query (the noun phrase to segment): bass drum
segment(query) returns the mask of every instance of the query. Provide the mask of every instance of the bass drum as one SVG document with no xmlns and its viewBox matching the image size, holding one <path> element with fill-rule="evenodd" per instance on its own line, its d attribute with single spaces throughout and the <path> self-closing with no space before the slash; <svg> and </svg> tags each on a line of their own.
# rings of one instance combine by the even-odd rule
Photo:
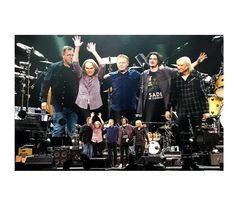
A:
<svg viewBox="0 0 236 206">
<path fill-rule="evenodd" d="M 150 141 L 149 144 L 148 153 L 154 155 L 154 154 L 158 154 L 159 153 L 161 148 L 160 149 L 160 144 L 156 141 Z"/>
<path fill-rule="evenodd" d="M 215 85 L 215 89 L 216 87 L 215 92 L 216 96 L 222 99 L 224 98 L 224 75 L 220 75 L 217 79 Z"/>
<path fill-rule="evenodd" d="M 211 116 L 215 116 L 219 115 L 221 108 L 223 104 L 222 100 L 216 96 L 214 95 L 209 97 L 208 96 L 209 111 L 209 112 Z"/>
</svg>

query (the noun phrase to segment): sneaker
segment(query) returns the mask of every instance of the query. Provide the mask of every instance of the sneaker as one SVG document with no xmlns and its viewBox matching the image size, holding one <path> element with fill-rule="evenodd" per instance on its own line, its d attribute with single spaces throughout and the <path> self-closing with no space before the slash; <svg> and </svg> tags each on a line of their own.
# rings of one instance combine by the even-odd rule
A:
<svg viewBox="0 0 236 206">
<path fill-rule="evenodd" d="M 122 168 L 122 164 L 121 164 L 117 167 L 121 169 Z"/>
</svg>

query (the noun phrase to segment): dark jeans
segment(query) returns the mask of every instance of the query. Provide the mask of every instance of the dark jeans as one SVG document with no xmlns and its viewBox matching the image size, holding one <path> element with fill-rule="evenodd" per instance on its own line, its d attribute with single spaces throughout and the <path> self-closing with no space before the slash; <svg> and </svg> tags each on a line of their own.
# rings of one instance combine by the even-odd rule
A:
<svg viewBox="0 0 236 206">
<path fill-rule="evenodd" d="M 121 143 L 120 148 L 120 164 L 124 165 L 128 163 L 129 149 L 129 143 Z M 124 162 L 124 152 L 126 157 L 125 159 L 125 163 Z"/>
<path fill-rule="evenodd" d="M 116 111 L 112 110 L 112 118 L 114 119 L 115 123 L 121 124 L 121 122 L 120 122 L 122 117 L 126 117 L 129 121 L 130 122 L 134 121 L 135 119 L 135 110 L 126 110 Z"/>
<path fill-rule="evenodd" d="M 93 149 L 94 157 L 102 157 L 103 143 L 104 142 L 96 143 L 93 142 L 92 145 L 93 145 Z"/>
<path fill-rule="evenodd" d="M 107 143 L 108 151 L 108 156 L 109 162 L 111 166 L 115 166 L 117 163 L 117 144 L 116 142 L 114 143 Z M 112 151 L 113 151 L 114 159 L 114 163 L 113 161 Z"/>
<path fill-rule="evenodd" d="M 178 130 L 176 140 L 177 145 L 179 145 L 181 151 L 185 150 L 187 145 L 188 148 L 190 144 L 194 144 L 189 141 L 189 140 L 192 136 L 194 139 L 194 143 L 196 143 L 196 139 L 195 134 L 197 130 L 201 129 L 201 117 L 199 116 L 185 116 L 181 117 L 180 115 L 178 122 Z M 190 145 L 193 146 L 197 146 L 195 145 Z"/>
<path fill-rule="evenodd" d="M 70 137 L 76 133 L 77 133 L 77 129 L 76 127 L 78 116 L 77 118 L 77 113 L 73 111 L 69 108 L 65 107 L 63 107 L 61 112 L 56 112 L 54 105 L 53 107 L 53 122 L 54 126 L 53 128 L 53 132 L 52 136 L 55 137 L 59 137 L 68 136 Z"/>
<path fill-rule="evenodd" d="M 93 152 L 93 147 L 92 143 L 89 142 L 83 145 L 83 154 L 87 155 L 89 158 L 92 158 Z"/>
<path fill-rule="evenodd" d="M 144 145 L 135 145 L 135 159 L 137 162 L 140 158 L 141 157 L 143 156 L 144 150 Z"/>
<path fill-rule="evenodd" d="M 178 125 L 178 131 L 176 137 L 176 142 L 179 147 L 182 154 L 182 160 L 183 162 L 182 169 L 186 170 L 193 169 L 193 170 L 198 169 L 198 168 L 193 158 L 192 159 L 192 154 L 194 151 L 198 151 L 198 148 L 196 136 L 196 132 L 200 129 L 201 129 L 201 116 L 182 116 L 184 117 L 179 116 Z M 192 139 L 192 141 L 189 140 Z"/>
</svg>

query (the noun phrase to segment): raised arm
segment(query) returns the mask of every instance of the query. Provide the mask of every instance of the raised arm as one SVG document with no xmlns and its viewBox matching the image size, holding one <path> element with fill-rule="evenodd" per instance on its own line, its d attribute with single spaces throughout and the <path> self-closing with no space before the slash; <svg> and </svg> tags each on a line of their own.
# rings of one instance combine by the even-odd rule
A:
<svg viewBox="0 0 236 206">
<path fill-rule="evenodd" d="M 201 52 L 198 58 L 195 62 L 192 63 L 192 65 L 194 68 L 201 63 L 207 58 L 207 54 L 205 52 Z"/>
<path fill-rule="evenodd" d="M 88 43 L 86 49 L 87 47 L 87 51 L 91 52 L 94 56 L 98 62 L 100 66 L 101 65 L 103 64 L 102 59 L 98 53 L 97 54 L 96 48 L 96 44 L 92 42 L 90 42 Z"/>
<path fill-rule="evenodd" d="M 81 36 L 74 36 L 74 38 L 72 38 L 72 39 L 74 43 L 75 49 L 73 58 L 73 62 L 79 62 L 79 52 L 81 45 L 82 47 L 83 42 L 81 42 Z"/>
<path fill-rule="evenodd" d="M 99 112 L 98 117 L 100 120 L 102 125 L 104 125 L 104 122 L 102 118 L 102 114 L 100 113 Z"/>
<path fill-rule="evenodd" d="M 103 77 L 103 79 L 108 79 L 110 76 L 110 74 L 105 74 Z"/>
<path fill-rule="evenodd" d="M 80 78 L 82 74 L 82 69 L 79 62 L 79 52 L 81 45 L 82 47 L 83 42 L 81 42 L 81 37 L 79 36 L 74 36 L 74 38 L 72 38 L 72 39 L 74 43 L 75 49 L 73 57 L 73 67 L 76 72 L 78 76 L 78 78 Z"/>
<path fill-rule="evenodd" d="M 93 121 L 94 115 L 95 115 L 93 111 L 90 115 L 91 118 L 90 118 L 88 122 L 91 129 L 92 128 L 93 129 L 94 128 Z"/>
</svg>

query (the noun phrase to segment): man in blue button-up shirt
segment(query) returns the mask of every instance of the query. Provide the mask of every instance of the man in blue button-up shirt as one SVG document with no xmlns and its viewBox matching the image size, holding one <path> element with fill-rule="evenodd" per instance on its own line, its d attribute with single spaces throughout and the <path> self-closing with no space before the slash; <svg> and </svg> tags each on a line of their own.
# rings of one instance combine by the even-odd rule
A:
<svg viewBox="0 0 236 206">
<path fill-rule="evenodd" d="M 130 120 L 128 121 L 132 121 L 135 119 L 136 105 L 137 105 L 136 98 L 139 86 L 140 74 L 140 73 L 134 70 L 130 70 L 128 69 L 129 61 L 129 57 L 123 54 L 121 54 L 117 56 L 117 63 L 118 71 L 112 72 L 104 76 L 104 79 L 108 79 L 110 81 L 112 89 L 111 98 L 111 108 L 112 116 L 117 124 L 120 120 L 122 116 L 126 117 Z"/>
</svg>

